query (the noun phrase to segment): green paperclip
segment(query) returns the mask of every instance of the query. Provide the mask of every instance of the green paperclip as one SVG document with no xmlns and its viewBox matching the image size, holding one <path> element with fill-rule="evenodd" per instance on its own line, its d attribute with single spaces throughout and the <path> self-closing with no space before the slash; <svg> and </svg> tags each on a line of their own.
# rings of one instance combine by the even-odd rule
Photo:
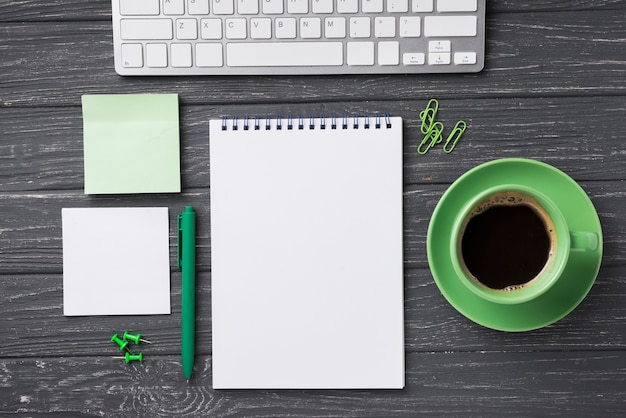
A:
<svg viewBox="0 0 626 418">
<path fill-rule="evenodd" d="M 452 152 L 456 146 L 458 142 L 467 128 L 466 122 L 460 119 L 456 124 L 447 139 L 443 147 L 444 152 L 448 154 Z M 449 149 L 448 146 L 452 140 L 453 141 L 452 145 Z"/>
<path fill-rule="evenodd" d="M 435 122 L 435 118 L 438 110 L 438 101 L 435 99 L 430 99 L 427 106 L 424 110 L 420 112 L 419 117 L 422 122 L 420 130 L 421 130 L 422 134 L 427 135 L 433 126 Z"/>
<path fill-rule="evenodd" d="M 437 144 L 441 142 L 443 138 L 442 134 L 444 127 L 441 122 L 434 122 L 424 137 L 417 150 L 418 154 L 422 155 L 426 154 L 429 150 Z M 425 150 L 422 150 L 422 147 L 428 143 L 428 145 Z"/>
</svg>

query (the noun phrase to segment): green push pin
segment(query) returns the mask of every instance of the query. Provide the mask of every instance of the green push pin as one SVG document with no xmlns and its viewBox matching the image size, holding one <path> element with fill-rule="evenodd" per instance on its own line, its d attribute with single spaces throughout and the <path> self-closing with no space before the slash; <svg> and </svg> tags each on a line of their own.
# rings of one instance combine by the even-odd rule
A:
<svg viewBox="0 0 626 418">
<path fill-rule="evenodd" d="M 151 342 L 147 340 L 143 339 L 141 339 L 141 334 L 138 334 L 134 335 L 127 332 L 129 331 L 124 331 L 123 339 L 125 340 L 129 340 L 135 343 L 135 344 L 139 344 L 141 342 L 149 344 L 151 344 Z"/>
<path fill-rule="evenodd" d="M 141 352 L 138 354 L 136 354 L 136 355 L 129 352 L 126 352 L 125 357 L 125 361 L 127 364 L 131 362 L 132 361 L 137 361 L 142 362 L 143 360 L 143 355 Z"/>
<path fill-rule="evenodd" d="M 118 334 L 116 333 L 111 337 L 111 341 L 115 342 L 119 347 L 120 351 L 122 351 L 127 348 L 127 347 L 129 343 L 128 341 L 125 341 L 119 338 Z"/>
</svg>

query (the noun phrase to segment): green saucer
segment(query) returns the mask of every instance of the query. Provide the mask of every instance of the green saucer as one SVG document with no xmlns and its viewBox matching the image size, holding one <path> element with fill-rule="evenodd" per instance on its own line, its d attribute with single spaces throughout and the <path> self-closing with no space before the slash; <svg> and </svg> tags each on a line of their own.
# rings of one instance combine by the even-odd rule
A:
<svg viewBox="0 0 626 418">
<path fill-rule="evenodd" d="M 503 331 L 526 331 L 547 326 L 561 319 L 575 309 L 588 293 L 599 271 L 602 255 L 602 233 L 598 216 L 592 203 L 582 188 L 565 173 L 545 163 L 526 159 L 500 159 L 477 166 L 457 179 L 443 195 L 432 216 L 428 231 L 427 248 L 429 265 L 436 283 L 443 295 L 455 309 L 471 320 L 486 327 Z M 517 184 L 532 188 L 546 195 L 559 207 L 571 231 L 584 231 L 596 233 L 599 239 L 599 247 L 593 251 L 572 251 L 562 276 L 550 289 L 536 299 L 520 304 L 501 304 L 484 300 L 471 291 L 455 274 L 449 249 L 453 233 L 453 220 L 472 197 L 484 190 L 501 184 Z"/>
</svg>

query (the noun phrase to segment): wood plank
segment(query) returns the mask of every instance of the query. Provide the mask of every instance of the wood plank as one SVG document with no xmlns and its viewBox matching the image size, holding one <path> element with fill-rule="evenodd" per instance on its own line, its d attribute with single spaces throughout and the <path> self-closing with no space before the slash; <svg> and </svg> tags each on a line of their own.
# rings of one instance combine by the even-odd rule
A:
<svg viewBox="0 0 626 418">
<path fill-rule="evenodd" d="M 209 190 L 197 190 L 189 194 L 185 193 L 174 201 L 167 195 L 92 197 L 84 196 L 78 192 L 22 194 L 0 194 L 0 203 L 4 215 L 0 221 L 0 229 L 3 238 L 0 242 L 0 251 L 4 259 L 0 269 L 1 274 L 62 273 L 61 208 L 66 207 L 106 207 L 145 206 L 170 207 L 170 260 L 175 260 L 176 243 L 175 216 L 180 213 L 185 205 L 194 205 L 198 214 L 198 244 L 203 250 L 197 258 L 198 268 L 208 271 L 210 263 Z M 603 261 L 606 265 L 622 265 L 626 259 L 626 215 L 623 210 L 623 201 L 626 194 L 622 181 L 580 183 L 596 207 L 604 231 L 605 249 Z M 405 187 L 404 218 L 405 265 L 409 268 L 426 266 L 425 243 L 429 219 L 439 199 L 447 187 L 443 184 Z"/>
<path fill-rule="evenodd" d="M 4 273 L 11 274 L 28 272 L 35 273 L 62 273 L 61 211 L 62 207 L 168 207 L 170 223 L 170 264 L 175 266 L 176 254 L 176 215 L 181 213 L 185 205 L 194 205 L 198 214 L 198 246 L 202 249 L 208 245 L 209 231 L 209 201 L 208 190 L 204 191 L 193 191 L 178 196 L 174 202 L 171 195 L 135 195 L 129 196 L 119 195 L 104 197 L 89 197 L 76 192 L 60 192 L 52 194 L 42 193 L 34 193 L 17 196 L 5 193 L 0 195 L 0 205 L 3 209 L 4 216 L 0 220 L 0 230 L 2 234 L 3 262 L 0 266 L 0 274 Z M 207 267 L 209 262 L 209 251 L 203 251 L 198 259 L 199 268 Z M 16 269 L 14 263 L 19 263 L 22 267 Z"/>
<path fill-rule="evenodd" d="M 196 360 L 196 372 L 190 383 L 185 383 L 177 357 L 147 356 L 143 364 L 125 365 L 122 361 L 105 357 L 82 357 L 52 358 L 0 361 L 2 400 L 0 414 L 46 415 L 52 413 L 74 416 L 110 415 L 163 417 L 168 416 L 255 416 L 289 417 L 304 416 L 343 416 L 384 417 L 455 415 L 534 416 L 541 410 L 541 415 L 590 416 L 620 416 L 626 407 L 626 356 L 624 351 L 594 352 L 573 352 L 534 353 L 489 352 L 481 353 L 415 353 L 407 356 L 406 388 L 402 390 L 316 390 L 259 390 L 211 391 L 211 358 L 203 356 Z"/>
<path fill-rule="evenodd" d="M 186 103 L 236 103 L 240 104 L 276 102 L 304 102 L 326 104 L 349 99 L 358 102 L 384 99 L 391 102 L 413 98 L 444 97 L 448 98 L 503 97 L 587 96 L 624 94 L 626 90 L 626 68 L 621 60 L 626 32 L 626 14 L 602 10 L 591 13 L 557 12 L 533 14 L 503 14 L 489 20 L 487 26 L 487 66 L 481 74 L 456 75 L 453 84 L 449 75 L 348 76 L 232 77 L 118 77 L 113 69 L 111 24 L 101 22 L 49 22 L 0 25 L 4 48 L 0 68 L 4 74 L 3 82 L 11 86 L 11 93 L 0 96 L 0 107 L 78 105 L 81 93 L 155 92 L 174 90 L 184 95 Z"/>
<path fill-rule="evenodd" d="M 20 108 L 10 108 L 2 111 L 0 115 L 0 129 L 5 134 L 0 139 L 0 159 L 3 163 L 0 167 L 0 191 L 38 191 L 47 189 L 64 190 L 84 189 L 83 131 L 81 107 L 63 107 L 43 108 L 39 107 L 34 109 Z M 181 139 L 181 167 L 183 187 L 204 187 L 208 185 L 208 120 L 206 116 L 207 109 L 197 106 L 183 108 L 180 113 Z"/>
<path fill-rule="evenodd" d="M 186 96 L 181 96 L 180 118 L 182 183 L 184 189 L 208 187 L 209 181 L 208 152 L 208 119 L 247 113 L 251 115 L 323 114 L 385 111 L 404 118 L 404 160 L 405 184 L 451 183 L 467 170 L 488 160 L 507 157 L 535 158 L 554 165 L 579 181 L 623 180 L 626 176 L 622 132 L 618 129 L 626 112 L 626 102 L 620 97 L 491 99 L 441 99 L 437 118 L 445 124 L 447 135 L 459 118 L 468 122 L 468 129 L 453 154 L 444 154 L 441 145 L 425 155 L 418 155 L 417 149 L 423 137 L 419 130 L 419 112 L 426 106 L 427 100 L 419 98 L 397 102 L 372 101 L 364 103 L 346 102 L 331 103 L 327 105 L 287 103 L 283 104 L 227 105 L 199 106 L 186 104 Z M 82 117 L 80 107 L 47 107 L 21 108 L 6 108 L 0 114 L 0 131 L 4 133 L 0 140 L 0 191 L 7 192 L 55 190 L 83 190 Z M 602 170 L 597 170 L 597 164 L 602 164 Z"/>
<path fill-rule="evenodd" d="M 69 353 L 95 356 L 120 355 L 118 348 L 110 339 L 115 332 L 122 336 L 125 330 L 133 333 L 140 333 L 153 344 L 140 346 L 153 354 L 173 354 L 180 353 L 181 303 L 181 274 L 177 269 L 173 269 L 171 275 L 171 303 L 172 315 L 136 315 L 67 317 L 63 316 L 63 277 L 59 274 L 23 275 L 0 275 L 5 290 L 0 297 L 2 304 L 1 310 L 6 310 L 7 315 L 0 319 L 0 326 L 7 334 L 7 338 L 0 342 L 1 357 L 30 358 L 57 356 L 62 357 Z M 196 312 L 196 342 L 198 352 L 210 353 L 210 273 L 198 271 L 196 279 L 196 295 L 198 302 Z M 122 288 L 119 295 L 130 303 L 137 298 L 142 298 L 141 294 L 125 295 Z"/>
<path fill-rule="evenodd" d="M 439 351 L 532 351 L 540 348 L 544 351 L 571 350 L 605 350 L 626 349 L 626 328 L 623 323 L 626 312 L 623 296 L 626 292 L 626 268 L 621 266 L 603 266 L 591 291 L 579 306 L 565 318 L 546 328 L 522 333 L 508 333 L 491 330 L 474 323 L 462 316 L 441 295 L 427 268 L 414 268 L 405 270 L 405 348 L 408 353 Z M 64 317 L 62 311 L 62 274 L 15 275 L 5 274 L 1 276 L 3 292 L 0 296 L 0 329 L 4 330 L 0 348 L 3 358 L 34 359 L 41 357 L 62 357 L 67 355 L 104 356 L 119 354 L 117 348 L 110 340 L 112 335 L 127 330 L 141 333 L 154 344 L 142 347 L 152 354 L 173 355 L 180 353 L 180 302 L 181 276 L 177 270 L 171 274 L 172 315 L 145 316 Z M 197 279 L 197 353 L 211 354 L 211 312 L 210 273 L 200 272 Z M 120 297 L 128 298 L 129 302 L 142 295 L 125 295 L 121 292 Z"/>
</svg>

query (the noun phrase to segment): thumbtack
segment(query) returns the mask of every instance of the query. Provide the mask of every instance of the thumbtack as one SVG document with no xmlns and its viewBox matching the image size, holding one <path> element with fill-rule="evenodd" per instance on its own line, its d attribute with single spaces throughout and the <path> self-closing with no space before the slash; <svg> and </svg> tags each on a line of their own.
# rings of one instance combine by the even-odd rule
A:
<svg viewBox="0 0 626 418">
<path fill-rule="evenodd" d="M 111 338 L 111 341 L 115 342 L 119 347 L 120 351 L 123 351 L 128 346 L 129 342 L 127 341 L 123 341 L 123 340 L 119 338 L 118 334 L 114 334 Z"/>
<path fill-rule="evenodd" d="M 142 362 L 143 360 L 143 355 L 141 352 L 138 354 L 133 354 L 129 352 L 128 351 L 125 355 L 125 361 L 126 363 L 130 363 L 132 361 L 137 361 Z"/>
<path fill-rule="evenodd" d="M 143 353 L 140 352 L 139 354 L 134 354 L 130 352 L 126 352 L 124 356 L 115 356 L 111 358 L 122 359 L 124 359 L 126 363 L 129 363 L 133 361 L 138 361 L 142 362 L 143 360 Z"/>
<path fill-rule="evenodd" d="M 123 339 L 125 340 L 129 340 L 135 343 L 135 344 L 139 344 L 141 342 L 149 344 L 151 344 L 151 342 L 147 340 L 141 338 L 141 334 L 137 334 L 135 335 L 128 333 L 128 331 L 124 331 Z"/>
</svg>

